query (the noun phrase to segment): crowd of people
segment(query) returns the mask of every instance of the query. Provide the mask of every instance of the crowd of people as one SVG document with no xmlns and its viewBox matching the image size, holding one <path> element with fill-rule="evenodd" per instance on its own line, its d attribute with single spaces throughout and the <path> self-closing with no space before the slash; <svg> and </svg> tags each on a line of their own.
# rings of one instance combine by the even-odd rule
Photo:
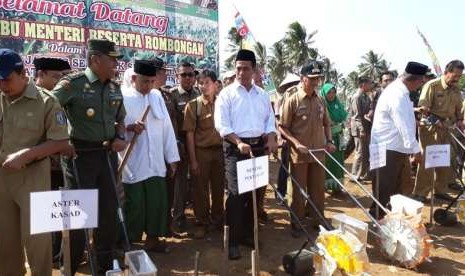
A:
<svg viewBox="0 0 465 276">
<path fill-rule="evenodd" d="M 369 168 L 369 145 L 386 145 L 386 165 L 377 172 L 378 189 L 372 192 L 385 207 L 390 196 L 399 193 L 423 202 L 431 191 L 433 180 L 435 192 L 431 195 L 442 200 L 451 200 L 448 184 L 454 184 L 453 168 L 441 168 L 434 172 L 424 168 L 424 147 L 434 144 L 451 144 L 449 132 L 464 128 L 462 97 L 457 85 L 465 67 L 461 61 L 454 60 L 447 65 L 443 76 L 433 76 L 426 65 L 410 61 L 401 75 L 397 77 L 393 72 L 383 72 L 378 82 L 363 76 L 359 78 L 359 88 L 347 103 L 339 99 L 336 84 L 324 83 L 321 63 L 310 61 L 300 69 L 300 76 L 291 74 L 279 85 L 278 93 L 272 97 L 264 91 L 254 52 L 240 49 L 235 60 L 235 71 L 226 73 L 222 82 L 212 70 L 199 70 L 189 63 L 179 63 L 176 68 L 177 86 L 166 87 L 166 64 L 159 58 L 134 61 L 134 66 L 126 71 L 121 84 L 115 80 L 117 61 L 121 56 L 114 43 L 106 40 L 88 40 L 87 67 L 83 72 L 72 72 L 68 63 L 60 59 L 38 58 L 34 61 L 36 75 L 28 77 L 20 54 L 8 49 L 0 49 L 0 183 L 0 215 L 3 219 L 0 228 L 0 275 L 23 275 L 26 252 L 32 275 L 51 275 L 52 263 L 61 260 L 61 239 L 59 233 L 30 235 L 30 213 L 29 193 L 56 190 L 63 186 L 70 189 L 98 189 L 98 227 L 93 232 L 93 246 L 100 273 L 110 269 L 117 252 L 127 237 L 130 244 L 143 242 L 145 250 L 162 253 L 170 252 L 165 238 L 185 233 L 187 229 L 186 208 L 192 204 L 195 220 L 193 238 L 204 239 L 208 233 L 229 226 L 229 260 L 241 259 L 240 244 L 254 248 L 252 192 L 239 194 L 236 162 L 250 158 L 281 152 L 277 191 L 296 216 L 291 219 L 290 234 L 297 239 L 305 233 L 302 225 L 312 231 L 318 231 L 325 204 L 325 191 L 336 196 L 345 196 L 340 186 L 344 179 L 344 171 L 340 166 L 351 151 L 355 151 L 351 180 L 375 182 L 375 175 Z M 89 235 L 87 230 L 74 230 L 70 232 L 72 269 L 73 276 L 82 261 Z M 265 187 L 257 190 L 258 218 L 267 224 L 268 218 L 264 205 Z M 287 186 L 289 171 L 296 183 L 303 187 L 314 207 L 309 208 L 303 195 Z M 369 212 L 379 220 L 386 214 L 375 212 L 374 204 Z M 415 185 L 411 185 L 412 164 L 417 170 Z M 125 220 L 117 211 L 122 201 Z M 461 156 L 457 149 L 451 157 Z M 323 149 L 334 157 L 328 159 Z M 347 131 L 351 139 L 344 141 Z M 326 163 L 327 172 L 320 163 Z"/>
</svg>

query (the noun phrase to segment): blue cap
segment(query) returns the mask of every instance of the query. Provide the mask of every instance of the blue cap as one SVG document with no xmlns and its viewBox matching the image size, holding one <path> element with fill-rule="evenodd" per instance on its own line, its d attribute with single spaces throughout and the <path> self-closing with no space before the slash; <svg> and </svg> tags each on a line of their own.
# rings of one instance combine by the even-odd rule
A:
<svg viewBox="0 0 465 276">
<path fill-rule="evenodd" d="M 14 51 L 10 49 L 3 48 L 1 49 L 0 50 L 0 80 L 6 79 L 15 69 L 21 68 L 24 66 L 21 58 L 19 54 Z"/>
</svg>

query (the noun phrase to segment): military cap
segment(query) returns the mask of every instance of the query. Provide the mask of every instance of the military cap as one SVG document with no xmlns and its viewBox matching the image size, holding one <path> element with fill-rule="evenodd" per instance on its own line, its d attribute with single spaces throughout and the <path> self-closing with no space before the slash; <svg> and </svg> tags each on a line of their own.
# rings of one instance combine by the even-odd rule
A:
<svg viewBox="0 0 465 276">
<path fill-rule="evenodd" d="M 148 60 L 136 60 L 134 64 L 134 73 L 146 76 L 155 76 L 157 68 L 152 61 Z"/>
<path fill-rule="evenodd" d="M 323 75 L 320 65 L 316 62 L 313 61 L 308 63 L 301 68 L 300 74 L 303 76 L 310 77 L 310 78 L 317 77 L 322 77 Z"/>
<path fill-rule="evenodd" d="M 116 46 L 114 42 L 107 40 L 94 39 L 90 39 L 89 41 L 88 39 L 88 52 L 90 53 L 94 53 L 96 52 L 104 54 L 108 56 L 118 58 L 122 58 L 123 56 L 120 52 L 116 50 Z"/>
<path fill-rule="evenodd" d="M 14 51 L 10 49 L 3 48 L 1 49 L 0 50 L 0 80 L 3 80 L 7 78 L 14 70 L 19 69 L 24 67 L 23 61 L 22 60 L 19 54 Z"/>
<path fill-rule="evenodd" d="M 256 60 L 254 52 L 250 50 L 244 49 L 240 49 L 237 54 L 236 57 L 235 61 L 251 61 L 254 66 L 256 64 Z"/>
<path fill-rule="evenodd" d="M 55 58 L 47 58 L 41 57 L 43 58 L 35 58 L 33 62 L 34 66 L 37 70 L 51 70 L 58 71 L 69 70 L 71 69 L 70 64 L 66 60 Z"/>
<path fill-rule="evenodd" d="M 428 66 L 424 65 L 424 64 L 412 61 L 410 63 L 409 61 L 405 69 L 405 72 L 410 74 L 417 75 L 425 75 L 428 71 Z"/>
</svg>

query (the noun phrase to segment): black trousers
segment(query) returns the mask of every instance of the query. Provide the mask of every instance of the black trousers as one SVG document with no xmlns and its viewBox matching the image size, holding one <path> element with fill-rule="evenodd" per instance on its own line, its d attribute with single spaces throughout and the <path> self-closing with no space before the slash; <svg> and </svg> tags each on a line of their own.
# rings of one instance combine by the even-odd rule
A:
<svg viewBox="0 0 465 276">
<path fill-rule="evenodd" d="M 284 197 L 286 195 L 287 189 L 288 174 L 285 170 L 286 168 L 289 172 L 289 169 L 290 147 L 289 142 L 286 142 L 281 149 L 281 160 L 283 164 L 285 168 L 284 170 L 283 166 L 280 166 L 278 176 L 278 182 L 277 184 L 278 188 L 277 189 L 280 194 Z"/>
<path fill-rule="evenodd" d="M 61 250 L 62 234 L 61 232 L 53 232 L 52 235 L 52 253 L 53 259 L 54 261 L 59 259 L 61 254 Z M 51 189 L 52 191 L 56 191 L 60 189 L 60 187 L 63 187 L 64 183 L 64 179 L 63 172 L 60 170 L 52 170 L 51 173 Z"/>
<path fill-rule="evenodd" d="M 225 172 L 228 188 L 228 197 L 226 201 L 226 223 L 229 227 L 229 247 L 238 246 L 243 239 L 253 237 L 253 201 L 252 192 L 248 192 L 243 194 L 238 194 L 237 172 L 236 163 L 239 161 L 245 160 L 250 158 L 250 156 L 240 154 L 239 150 L 235 144 L 225 141 L 223 144 L 225 163 Z M 251 144 L 253 153 L 256 157 L 264 155 L 264 143 L 263 139 L 259 139 L 259 142 L 255 144 Z M 242 140 L 247 143 L 246 139 Z"/>
<path fill-rule="evenodd" d="M 387 150 L 386 153 L 386 166 L 378 169 L 379 171 L 377 180 L 379 184 L 379 194 L 376 188 L 376 183 L 373 183 L 373 194 L 376 198 L 377 193 L 379 195 L 378 200 L 382 206 L 386 207 L 390 200 L 390 197 L 393 195 L 402 193 L 402 186 L 403 174 L 404 170 L 408 169 L 406 160 L 408 160 L 409 156 L 408 154 Z M 370 213 L 375 219 L 376 209 L 376 204 L 373 202 L 370 208 Z M 380 219 L 385 216 L 385 212 L 379 208 L 379 217 L 376 219 Z M 373 170 L 374 174 L 375 174 L 376 170 Z"/>
<path fill-rule="evenodd" d="M 98 228 L 94 229 L 94 246 L 98 264 L 98 268 L 107 270 L 112 268 L 112 261 L 116 255 L 115 252 L 117 244 L 118 233 L 117 212 L 117 202 L 115 189 L 110 174 L 116 175 L 117 165 L 117 156 L 115 152 L 109 152 L 105 150 L 81 151 L 76 147 L 77 154 L 76 163 L 79 180 L 80 184 L 76 182 L 76 178 L 73 172 L 73 165 L 71 159 L 63 159 L 65 170 L 65 182 L 73 189 L 98 189 Z M 84 230 L 70 230 L 71 254 L 71 266 L 72 274 L 75 274 L 83 257 L 85 246 L 85 234 Z M 107 154 L 109 154 L 113 170 L 110 170 L 107 159 Z"/>
</svg>

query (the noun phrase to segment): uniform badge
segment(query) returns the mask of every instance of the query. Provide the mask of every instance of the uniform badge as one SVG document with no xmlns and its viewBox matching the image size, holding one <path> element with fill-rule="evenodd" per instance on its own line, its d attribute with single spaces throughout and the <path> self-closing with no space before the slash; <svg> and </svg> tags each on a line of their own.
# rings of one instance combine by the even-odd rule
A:
<svg viewBox="0 0 465 276">
<path fill-rule="evenodd" d="M 64 111 L 61 110 L 56 112 L 55 113 L 56 124 L 60 126 L 66 125 L 67 121 L 66 116 L 64 112 Z"/>
<path fill-rule="evenodd" d="M 302 118 L 302 120 L 306 120 L 307 118 L 307 116 L 303 115 Z"/>
<path fill-rule="evenodd" d="M 109 84 L 110 88 L 110 92 L 113 93 L 115 92 L 116 88 L 115 84 L 113 83 L 111 83 Z"/>
<path fill-rule="evenodd" d="M 89 117 L 93 117 L 95 114 L 95 110 L 92 108 L 88 108 L 86 111 L 86 115 Z"/>
<path fill-rule="evenodd" d="M 88 83 L 87 82 L 84 86 L 84 91 L 82 92 L 87 93 L 94 93 L 96 92 L 92 89 L 91 88 L 90 84 Z"/>
</svg>

